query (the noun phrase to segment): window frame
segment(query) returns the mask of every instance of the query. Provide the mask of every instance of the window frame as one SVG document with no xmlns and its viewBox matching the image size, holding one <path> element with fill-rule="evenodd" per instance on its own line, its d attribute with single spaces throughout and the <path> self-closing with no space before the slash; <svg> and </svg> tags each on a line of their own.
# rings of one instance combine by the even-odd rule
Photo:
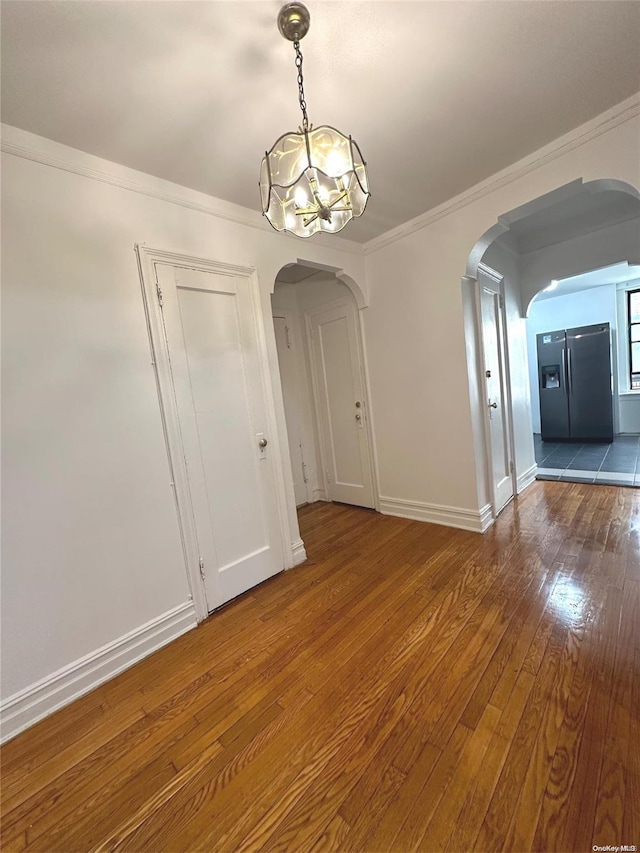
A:
<svg viewBox="0 0 640 853">
<path fill-rule="evenodd" d="M 631 305 L 631 299 L 633 294 L 640 294 L 640 287 L 635 287 L 627 290 L 626 295 L 627 336 L 629 365 L 628 366 L 628 379 L 630 391 L 640 392 L 640 372 L 633 373 L 633 366 L 632 345 L 639 342 L 640 338 L 634 342 L 632 339 L 632 330 L 636 327 L 640 328 L 640 321 L 632 322 Z M 637 385 L 634 386 L 634 375 L 639 378 L 636 379 Z"/>
</svg>

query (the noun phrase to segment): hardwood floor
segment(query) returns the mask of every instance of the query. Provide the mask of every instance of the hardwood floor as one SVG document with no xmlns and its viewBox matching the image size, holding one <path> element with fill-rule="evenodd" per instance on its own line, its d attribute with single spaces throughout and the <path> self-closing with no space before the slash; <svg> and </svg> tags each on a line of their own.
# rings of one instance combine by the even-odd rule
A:
<svg viewBox="0 0 640 853">
<path fill-rule="evenodd" d="M 539 481 L 503 512 L 494 528 L 483 536 L 326 503 L 302 508 L 299 519 L 309 561 L 250 592 L 174 643 L 2 747 L 2 851 L 193 851 L 374 851 L 437 850 L 590 851 L 593 845 L 640 845 L 640 494 L 632 489 Z"/>
</svg>

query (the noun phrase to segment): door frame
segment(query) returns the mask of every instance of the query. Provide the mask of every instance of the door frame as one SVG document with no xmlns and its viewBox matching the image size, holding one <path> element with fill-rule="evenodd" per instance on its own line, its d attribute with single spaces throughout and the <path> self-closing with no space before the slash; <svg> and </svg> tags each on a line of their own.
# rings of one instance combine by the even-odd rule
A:
<svg viewBox="0 0 640 853">
<path fill-rule="evenodd" d="M 478 265 L 475 292 L 475 304 L 477 325 L 479 333 L 479 357 L 480 357 L 484 436 L 485 450 L 491 502 L 492 519 L 496 519 L 499 513 L 517 494 L 517 478 L 512 406 L 511 379 L 507 333 L 507 323 L 505 299 L 504 276 L 481 261 Z M 484 325 L 482 315 L 482 284 L 480 280 L 482 274 L 493 283 L 499 296 L 499 306 L 500 322 L 497 331 L 502 355 L 503 384 L 502 390 L 508 437 L 508 447 L 511 464 L 512 496 L 498 511 L 493 470 L 493 457 L 491 439 L 491 428 L 489 410 L 486 397 L 486 369 L 484 338 Z"/>
<path fill-rule="evenodd" d="M 242 278 L 248 286 L 251 300 L 256 347 L 260 363 L 261 381 L 265 402 L 267 428 L 271 439 L 275 496 L 285 569 L 294 565 L 286 507 L 287 506 L 280 438 L 277 427 L 258 279 L 255 269 L 149 247 L 139 242 L 133 247 L 137 258 L 145 314 L 170 474 L 169 484 L 173 491 L 189 589 L 198 622 L 204 621 L 209 615 L 203 578 L 200 566 L 200 555 L 192 503 L 189 479 L 181 431 L 162 307 L 162 292 L 156 278 L 156 264 L 187 268 L 199 271 Z"/>
<path fill-rule="evenodd" d="M 317 378 L 317 367 L 311 329 L 313 318 L 328 311 L 347 307 L 354 310 L 356 315 L 356 337 L 363 397 L 368 453 L 368 462 L 371 478 L 374 506 L 375 511 L 380 512 L 379 490 L 377 484 L 377 467 L 375 463 L 369 388 L 361 323 L 361 312 L 354 299 L 343 298 L 319 305 L 304 313 L 304 320 L 310 366 L 313 403 L 319 446 L 321 475 L 319 479 L 327 500 L 331 502 L 331 490 L 327 475 L 327 463 L 325 449 L 325 437 L 320 414 L 321 396 Z"/>
<path fill-rule="evenodd" d="M 286 325 L 289 330 L 293 344 L 294 353 L 297 352 L 299 358 L 303 358 L 303 351 L 302 342 L 298 340 L 298 335 L 297 330 L 294 325 L 293 313 L 288 309 L 272 309 L 272 316 L 273 320 L 277 317 L 285 320 Z M 309 452 L 302 440 L 302 425 L 298 422 L 298 437 L 300 441 L 303 466 L 307 467 L 305 451 Z M 304 482 L 307 503 L 313 502 L 313 491 L 311 487 L 310 480 L 307 478 Z M 295 380 L 295 389 L 299 402 L 302 397 L 300 385 L 299 371 L 296 369 Z M 286 418 L 286 410 L 285 413 L 285 424 L 287 431 L 287 449 L 289 446 L 288 439 L 289 425 Z M 278 363 L 281 385 L 282 381 L 280 366 Z M 283 404 L 284 402 L 284 391 L 283 393 Z"/>
</svg>

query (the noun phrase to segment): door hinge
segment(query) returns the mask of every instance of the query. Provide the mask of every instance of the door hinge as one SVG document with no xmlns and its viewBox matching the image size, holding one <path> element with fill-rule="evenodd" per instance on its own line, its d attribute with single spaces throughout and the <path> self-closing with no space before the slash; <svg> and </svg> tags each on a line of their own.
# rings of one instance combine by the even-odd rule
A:
<svg viewBox="0 0 640 853">
<path fill-rule="evenodd" d="M 290 331 L 289 327 L 285 324 L 285 335 L 287 348 L 291 349 L 292 347 Z"/>
<path fill-rule="evenodd" d="M 331 482 L 331 479 L 328 467 L 324 470 L 326 470 L 326 474 L 327 482 Z"/>
<path fill-rule="evenodd" d="M 499 306 L 502 310 L 504 307 L 504 298 L 502 294 L 500 294 L 499 297 Z"/>
<path fill-rule="evenodd" d="M 513 460 L 510 460 L 509 467 L 511 475 L 512 474 L 514 473 L 514 464 Z"/>
<path fill-rule="evenodd" d="M 302 468 L 303 482 L 307 485 L 308 481 L 306 470 L 306 464 L 303 460 L 302 464 Z"/>
<path fill-rule="evenodd" d="M 204 565 L 204 560 L 201 556 L 199 559 L 199 569 L 202 581 L 204 582 L 205 580 Z"/>
<path fill-rule="evenodd" d="M 162 290 L 158 282 L 156 280 L 156 286 L 158 301 L 161 308 L 163 305 L 163 299 Z"/>
</svg>

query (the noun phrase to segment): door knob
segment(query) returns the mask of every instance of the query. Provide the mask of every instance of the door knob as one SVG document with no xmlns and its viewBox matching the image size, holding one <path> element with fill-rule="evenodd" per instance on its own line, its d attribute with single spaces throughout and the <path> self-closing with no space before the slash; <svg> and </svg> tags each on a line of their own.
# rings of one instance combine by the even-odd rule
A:
<svg viewBox="0 0 640 853">
<path fill-rule="evenodd" d="M 497 402 L 489 402 L 488 404 L 490 408 L 497 409 L 498 405 Z"/>
<path fill-rule="evenodd" d="M 268 444 L 268 442 L 266 438 L 261 438 L 258 443 L 261 448 L 265 448 Z"/>
</svg>

